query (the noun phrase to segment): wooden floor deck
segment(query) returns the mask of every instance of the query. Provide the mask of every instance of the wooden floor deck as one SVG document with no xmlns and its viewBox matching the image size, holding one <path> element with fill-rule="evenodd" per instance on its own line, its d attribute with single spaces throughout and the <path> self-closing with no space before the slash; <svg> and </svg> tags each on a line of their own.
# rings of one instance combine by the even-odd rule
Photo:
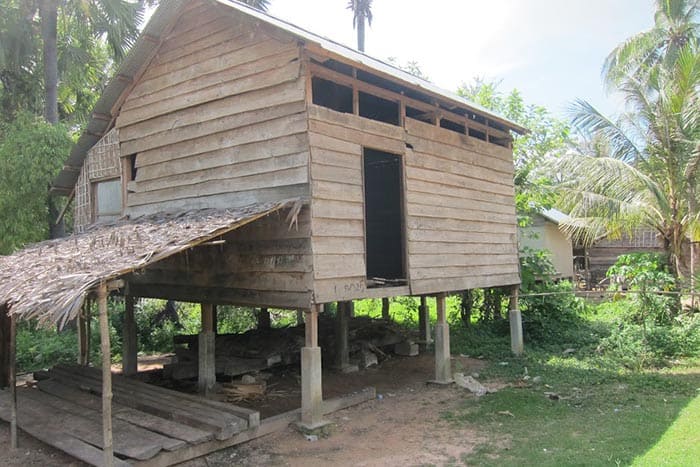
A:
<svg viewBox="0 0 700 467">
<path fill-rule="evenodd" d="M 113 373 L 113 402 L 112 407 L 115 466 L 167 466 L 182 462 L 280 430 L 299 419 L 299 409 L 261 420 L 257 411 L 174 391 L 148 384 Z M 91 465 L 103 465 L 101 403 L 101 373 L 99 369 L 75 366 L 58 366 L 46 372 L 35 388 L 17 388 L 18 426 L 30 435 Z M 324 401 L 323 412 L 327 414 L 374 398 L 376 393 L 372 387 L 341 398 Z M 10 421 L 10 399 L 8 390 L 0 391 L 0 419 Z"/>
</svg>

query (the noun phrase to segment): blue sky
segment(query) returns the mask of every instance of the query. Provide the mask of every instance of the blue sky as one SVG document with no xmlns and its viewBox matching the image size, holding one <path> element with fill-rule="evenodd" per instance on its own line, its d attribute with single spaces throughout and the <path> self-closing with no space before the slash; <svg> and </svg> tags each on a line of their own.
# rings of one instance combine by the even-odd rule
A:
<svg viewBox="0 0 700 467">
<path fill-rule="evenodd" d="M 459 85 L 477 76 L 492 80 L 501 80 L 501 90 L 519 89 L 528 103 L 543 105 L 556 114 L 564 118 L 567 105 L 576 98 L 586 99 L 607 113 L 616 112 L 620 104 L 615 98 L 606 96 L 600 77 L 600 69 L 606 55 L 625 38 L 653 26 L 653 5 L 651 0 L 434 0 L 427 2 L 412 0 L 373 0 L 374 21 L 367 34 L 367 53 L 381 59 L 396 57 L 402 62 L 412 60 L 417 62 L 434 83 L 453 92 Z M 350 11 L 346 10 L 347 0 L 272 0 L 269 13 L 336 41 L 353 46 L 356 40 Z"/>
</svg>

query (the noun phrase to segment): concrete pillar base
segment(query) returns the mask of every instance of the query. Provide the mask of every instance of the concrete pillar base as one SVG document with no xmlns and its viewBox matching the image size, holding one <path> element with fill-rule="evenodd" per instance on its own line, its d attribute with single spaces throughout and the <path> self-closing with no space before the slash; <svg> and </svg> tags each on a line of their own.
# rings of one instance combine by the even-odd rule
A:
<svg viewBox="0 0 700 467">
<path fill-rule="evenodd" d="M 305 429 L 315 429 L 328 423 L 323 420 L 322 374 L 321 357 L 321 348 L 317 346 L 313 347 L 302 347 L 301 352 L 301 418 L 299 426 Z"/>
<path fill-rule="evenodd" d="M 438 322 L 435 326 L 435 379 L 433 382 L 441 384 L 448 384 L 453 382 L 452 375 L 450 352 L 449 325 L 445 322 Z"/>
<path fill-rule="evenodd" d="M 517 309 L 511 309 L 509 313 L 511 343 L 511 349 L 514 355 L 521 355 L 524 351 L 522 320 L 521 312 Z"/>
<path fill-rule="evenodd" d="M 198 389 L 201 394 L 206 395 L 213 390 L 216 382 L 215 367 L 215 332 L 203 332 L 199 334 L 198 347 Z"/>
</svg>

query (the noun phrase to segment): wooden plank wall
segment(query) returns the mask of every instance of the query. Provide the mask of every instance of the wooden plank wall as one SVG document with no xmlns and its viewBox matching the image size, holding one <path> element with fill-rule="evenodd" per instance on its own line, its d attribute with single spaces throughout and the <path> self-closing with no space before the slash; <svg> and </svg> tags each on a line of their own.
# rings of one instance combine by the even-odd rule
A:
<svg viewBox="0 0 700 467">
<path fill-rule="evenodd" d="M 407 225 L 411 291 L 415 294 L 519 284 L 517 238 L 517 226 L 514 201 L 512 150 L 406 118 L 406 148 L 405 160 Z"/>
<path fill-rule="evenodd" d="M 404 128 L 309 105 L 309 137 L 311 152 L 311 225 L 314 273 L 314 298 L 316 303 L 365 297 L 364 203 L 361 148 L 366 147 L 401 155 L 404 161 L 406 225 L 410 290 L 412 294 L 419 294 L 515 284 L 519 282 L 516 221 L 514 199 L 512 154 L 510 150 L 407 118 Z"/>
<path fill-rule="evenodd" d="M 144 271 L 129 278 L 130 291 L 134 296 L 172 299 L 196 302 L 228 303 L 238 305 L 284 308 L 309 308 L 311 304 L 312 266 L 310 231 L 310 210 L 305 206 L 299 213 L 296 223 L 290 226 L 286 218 L 286 211 L 276 212 L 242 227 L 224 236 L 225 243 L 219 245 L 201 246 L 155 264 Z"/>
<path fill-rule="evenodd" d="M 264 29 L 243 18 L 230 16 L 225 8 L 207 2 L 184 13 L 122 106 L 117 120 L 123 157 L 136 154 L 137 178 L 128 184 L 127 214 L 137 215 L 170 210 L 232 207 L 308 194 L 308 141 L 306 136 L 307 122 L 305 115 L 305 81 L 300 71 L 299 49 L 296 41 L 270 37 Z"/>
</svg>

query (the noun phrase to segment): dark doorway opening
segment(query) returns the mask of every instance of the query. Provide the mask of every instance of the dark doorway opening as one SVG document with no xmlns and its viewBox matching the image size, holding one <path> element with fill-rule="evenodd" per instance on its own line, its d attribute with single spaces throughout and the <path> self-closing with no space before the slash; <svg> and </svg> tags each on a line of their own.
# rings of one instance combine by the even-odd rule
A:
<svg viewBox="0 0 700 467">
<path fill-rule="evenodd" d="M 367 269 L 368 286 L 380 286 L 403 285 L 406 277 L 404 255 L 402 194 L 402 172 L 400 156 L 372 149 L 364 148 L 364 186 Z"/>
</svg>

